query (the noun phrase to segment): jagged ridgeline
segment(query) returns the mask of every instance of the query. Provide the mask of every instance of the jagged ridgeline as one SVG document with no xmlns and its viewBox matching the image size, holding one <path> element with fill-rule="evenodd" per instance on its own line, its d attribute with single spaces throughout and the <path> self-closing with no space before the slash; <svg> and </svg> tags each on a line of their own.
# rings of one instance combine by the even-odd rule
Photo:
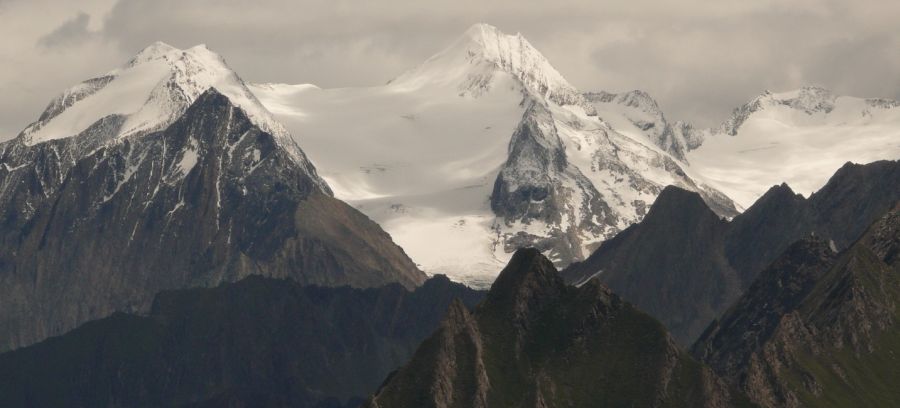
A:
<svg viewBox="0 0 900 408">
<path fill-rule="evenodd" d="M 147 311 L 154 294 L 165 289 L 213 285 L 254 274 L 290 278 L 307 285 L 378 287 L 395 281 L 410 289 L 424 282 L 425 276 L 377 224 L 333 196 L 295 141 L 268 114 L 218 56 L 201 47 L 184 51 L 158 44 L 148 48 L 126 66 L 109 74 L 107 79 L 89 81 L 72 89 L 51 104 L 41 118 L 11 141 L 0 144 L 0 286 L 0 350 L 19 347 L 71 329 L 88 320 L 103 317 L 115 311 Z M 110 113 L 104 100 L 114 96 L 119 103 Z M 153 84 L 143 90 L 135 84 Z"/>
<path fill-rule="evenodd" d="M 860 239 L 838 254 L 820 237 L 811 237 L 795 243 L 764 271 L 734 306 L 708 328 L 692 349 L 693 355 L 706 362 L 730 384 L 746 392 L 751 399 L 764 407 L 896 407 L 900 402 L 900 389 L 896 386 L 900 375 L 900 309 L 896 306 L 900 298 L 900 204 L 874 223 Z"/>
<path fill-rule="evenodd" d="M 785 184 L 773 187 L 751 207 L 730 221 L 724 220 L 711 210 L 698 194 L 675 187 L 666 187 L 642 222 L 634 225 L 604 243 L 585 262 L 574 264 L 561 272 L 564 277 L 575 284 L 595 276 L 626 299 L 665 324 L 683 347 L 692 344 L 712 320 L 721 315 L 751 284 L 760 272 L 794 242 L 814 232 L 838 249 L 844 249 L 857 239 L 871 223 L 900 200 L 900 161 L 881 161 L 862 165 L 848 163 L 839 169 L 824 187 L 808 198 L 795 193 Z"/>
<path fill-rule="evenodd" d="M 680 350 L 660 323 L 622 300 L 595 279 L 578 288 L 565 285 L 551 262 L 534 249 L 518 250 L 496 280 L 483 303 L 472 313 L 459 302 L 453 305 L 436 333 L 422 343 L 410 362 L 388 378 L 380 390 L 367 402 L 366 407 L 599 407 L 603 406 L 736 407 L 748 404 L 739 394 L 731 392 L 711 371 Z"/>
</svg>

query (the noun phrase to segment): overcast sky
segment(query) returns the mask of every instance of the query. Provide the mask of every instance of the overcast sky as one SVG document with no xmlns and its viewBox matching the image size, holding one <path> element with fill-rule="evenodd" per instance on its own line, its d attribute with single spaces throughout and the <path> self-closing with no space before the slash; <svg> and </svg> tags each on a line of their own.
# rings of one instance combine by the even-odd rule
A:
<svg viewBox="0 0 900 408">
<path fill-rule="evenodd" d="M 670 118 L 691 120 L 705 126 L 722 121 L 733 108 L 766 89 L 780 91 L 815 83 L 848 95 L 900 99 L 900 2 L 891 0 L 821 1 L 817 0 L 697 1 L 596 1 L 461 0 L 447 1 L 399 0 L 355 1 L 167 0 L 0 0 L 0 140 L 12 137 L 38 116 L 50 99 L 69 86 L 119 66 L 145 46 L 158 39 L 182 48 L 204 43 L 217 52 L 248 82 L 313 83 L 323 87 L 379 85 L 441 50 L 475 22 L 491 23 L 507 33 L 522 32 L 574 86 L 584 90 L 646 90 L 656 97 Z"/>
</svg>

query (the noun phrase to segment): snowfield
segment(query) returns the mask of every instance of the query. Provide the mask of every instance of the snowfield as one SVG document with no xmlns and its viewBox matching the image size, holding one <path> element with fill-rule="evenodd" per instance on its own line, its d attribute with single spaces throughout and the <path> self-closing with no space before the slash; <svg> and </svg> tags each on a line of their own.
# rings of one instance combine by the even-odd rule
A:
<svg viewBox="0 0 900 408">
<path fill-rule="evenodd" d="M 786 182 L 794 191 L 807 196 L 822 187 L 831 175 L 846 162 L 867 163 L 878 160 L 900 158 L 900 105 L 893 101 L 835 96 L 820 88 L 809 87 L 796 91 L 773 94 L 765 93 L 746 106 L 759 106 L 740 125 L 733 136 L 727 133 L 726 125 L 708 135 L 700 147 L 690 152 L 687 157 L 693 170 L 702 174 L 743 207 L 749 206 L 772 186 Z"/>
<path fill-rule="evenodd" d="M 478 98 L 460 96 L 455 85 L 412 87 L 393 84 L 369 88 L 320 89 L 316 87 L 273 84 L 251 85 L 252 91 L 291 132 L 337 197 L 351 204 L 380 224 L 420 267 L 432 274 L 441 273 L 464 281 L 497 274 L 508 259 L 507 254 L 493 250 L 497 234 L 492 229 L 494 216 L 490 208 L 489 198 L 497 172 L 506 159 L 510 135 L 523 114 L 521 89 L 512 79 L 499 76 L 490 92 Z"/>
</svg>

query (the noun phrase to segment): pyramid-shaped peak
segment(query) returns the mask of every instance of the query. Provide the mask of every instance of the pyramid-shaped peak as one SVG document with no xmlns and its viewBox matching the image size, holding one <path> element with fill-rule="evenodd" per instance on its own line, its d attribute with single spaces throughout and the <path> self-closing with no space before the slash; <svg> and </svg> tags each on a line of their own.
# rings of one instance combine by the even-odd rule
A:
<svg viewBox="0 0 900 408">
<path fill-rule="evenodd" d="M 500 29 L 492 25 L 485 23 L 476 23 L 469 27 L 464 34 L 475 41 L 482 39 L 503 37 L 507 35 L 500 30 Z M 521 34 L 517 35 L 521 37 Z"/>
<path fill-rule="evenodd" d="M 481 23 L 472 26 L 450 47 L 441 54 L 461 53 L 470 61 L 486 60 L 511 73 L 516 74 L 521 73 L 540 74 L 550 81 L 571 87 L 562 76 L 549 62 L 525 37 L 518 33 L 514 35 L 506 34 L 497 28 L 488 24 Z"/>
<path fill-rule="evenodd" d="M 170 64 L 180 60 L 190 59 L 197 63 L 204 65 L 212 64 L 216 66 L 216 69 L 224 69 L 224 59 L 218 54 L 210 50 L 206 44 L 199 44 L 186 49 L 181 49 L 161 41 L 157 41 L 144 48 L 133 57 L 123 69 L 140 65 L 145 63 L 159 61 L 164 61 Z"/>
<path fill-rule="evenodd" d="M 180 51 L 180 49 L 162 41 L 156 41 L 147 46 L 140 51 L 136 54 L 135 58 L 143 57 L 147 58 L 151 58 L 173 52 Z"/>
<path fill-rule="evenodd" d="M 704 214 L 708 214 L 713 217 L 717 217 L 715 214 L 703 200 L 702 196 L 697 192 L 688 190 L 676 186 L 671 185 L 664 187 L 651 207 L 647 217 L 665 214 L 668 217 L 679 213 Z"/>
<path fill-rule="evenodd" d="M 131 136 L 142 135 L 165 128 L 181 115 L 201 94 L 213 87 L 242 109 L 260 128 L 288 144 L 293 144 L 288 133 L 259 102 L 236 73 L 228 66 L 223 58 L 202 44 L 183 50 L 159 41 L 151 44 L 139 52 L 126 64 L 99 77 L 87 80 L 68 89 L 52 101 L 38 120 L 27 127 L 20 136 L 24 143 L 31 144 L 77 136 L 105 117 L 118 117 L 121 125 L 110 131 L 116 134 L 105 134 L 98 138 L 113 140 Z"/>
<path fill-rule="evenodd" d="M 516 251 L 507 265 L 500 273 L 488 292 L 487 303 L 496 305 L 503 309 L 512 309 L 513 313 L 520 316 L 527 313 L 527 307 L 541 303 L 540 299 L 556 297 L 563 289 L 565 285 L 561 277 L 551 261 L 535 248 L 523 248 Z"/>
<path fill-rule="evenodd" d="M 418 67 L 403 74 L 391 82 L 395 86 L 412 89 L 430 85 L 451 85 L 462 95 L 477 97 L 490 91 L 498 74 L 505 73 L 521 83 L 524 89 L 536 97 L 545 98 L 559 105 L 575 105 L 583 107 L 588 114 L 595 114 L 594 108 L 585 100 L 584 96 L 563 77 L 538 50 L 529 43 L 521 34 L 510 35 L 489 24 L 475 24 L 447 48 L 431 57 Z"/>
</svg>

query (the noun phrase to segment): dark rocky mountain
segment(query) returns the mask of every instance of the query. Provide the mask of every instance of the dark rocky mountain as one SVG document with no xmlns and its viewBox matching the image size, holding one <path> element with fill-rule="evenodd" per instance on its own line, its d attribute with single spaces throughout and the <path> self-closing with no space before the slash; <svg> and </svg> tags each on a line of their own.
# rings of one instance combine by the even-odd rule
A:
<svg viewBox="0 0 900 408">
<path fill-rule="evenodd" d="M 356 406 L 381 383 L 387 374 L 405 362 L 421 341 L 433 332 L 453 300 L 472 308 L 485 295 L 438 275 L 411 292 L 398 284 L 368 289 L 303 286 L 293 281 L 252 276 L 235 283 L 227 283 L 214 288 L 198 288 L 163 292 L 156 296 L 149 317 L 120 313 L 81 326 L 67 334 L 0 355 L 0 407 L 29 407 L 265 406 L 322 407 Z"/>
<path fill-rule="evenodd" d="M 549 233 L 542 231 L 538 234 L 519 231 L 505 240 L 504 248 L 508 253 L 522 247 L 534 247 L 549 254 L 551 258 L 566 264 L 574 259 L 582 259 L 583 237 L 602 235 L 605 231 L 602 226 L 620 224 L 619 218 L 611 209 L 594 186 L 577 167 L 568 162 L 564 145 L 558 134 L 549 109 L 539 101 L 532 100 L 510 142 L 508 159 L 497 176 L 490 199 L 492 209 L 505 225 L 539 223 L 543 225 L 554 226 L 576 222 L 575 231 L 587 231 L 586 235 L 562 228 L 553 228 Z"/>
<path fill-rule="evenodd" d="M 672 187 L 663 191 L 642 222 L 632 226 L 603 244 L 584 262 L 574 264 L 562 272 L 568 282 L 580 282 L 596 275 L 624 298 L 663 322 L 682 345 L 690 345 L 711 321 L 725 311 L 750 285 L 759 273 L 794 242 L 814 233 L 841 249 L 858 238 L 864 229 L 900 199 L 900 161 L 881 161 L 863 165 L 845 164 L 825 186 L 807 199 L 793 193 L 787 185 L 773 187 L 751 207 L 730 222 L 719 219 L 697 194 Z"/>
<path fill-rule="evenodd" d="M 324 191 L 310 164 L 270 134 L 263 131 L 226 97 L 211 89 L 199 97 L 181 117 L 164 130 L 102 144 L 84 157 L 57 155 L 63 144 L 79 143 L 78 136 L 27 146 L 15 140 L 1 146 L 5 164 L 25 156 L 27 169 L 0 171 L 0 217 L 0 350 L 23 346 L 67 331 L 88 320 L 100 318 L 116 311 L 147 311 L 155 293 L 167 289 L 214 285 L 256 274 L 273 277 L 289 277 L 305 285 L 376 287 L 397 281 L 409 289 L 424 282 L 425 276 L 377 224 Z"/>
<path fill-rule="evenodd" d="M 437 332 L 423 343 L 408 364 L 390 376 L 382 387 L 367 403 L 367 407 L 565 407 L 576 406 L 713 407 L 738 406 L 742 404 L 711 372 L 679 349 L 660 323 L 625 302 L 596 280 L 591 280 L 580 287 L 566 286 L 551 262 L 534 249 L 518 250 L 496 280 L 483 303 L 471 313 L 459 303 L 454 304 Z"/>
<path fill-rule="evenodd" d="M 740 285 L 724 254 L 724 240 L 729 224 L 710 210 L 698 194 L 674 187 L 666 187 L 642 222 L 629 228 L 605 243 L 584 262 L 563 271 L 563 275 L 572 282 L 580 283 L 595 276 L 644 311 L 661 320 L 680 342 L 687 343 L 691 334 L 697 335 L 735 299 L 741 294 Z"/>
<path fill-rule="evenodd" d="M 900 311 L 897 307 L 900 291 L 900 204 L 869 228 L 861 239 L 839 254 L 834 254 L 824 240 L 813 238 L 796 243 L 760 275 L 745 295 L 720 319 L 713 323 L 693 347 L 694 355 L 706 362 L 732 385 L 745 391 L 752 400 L 766 407 L 894 407 L 900 405 L 900 392 L 895 383 L 900 374 Z"/>
</svg>

